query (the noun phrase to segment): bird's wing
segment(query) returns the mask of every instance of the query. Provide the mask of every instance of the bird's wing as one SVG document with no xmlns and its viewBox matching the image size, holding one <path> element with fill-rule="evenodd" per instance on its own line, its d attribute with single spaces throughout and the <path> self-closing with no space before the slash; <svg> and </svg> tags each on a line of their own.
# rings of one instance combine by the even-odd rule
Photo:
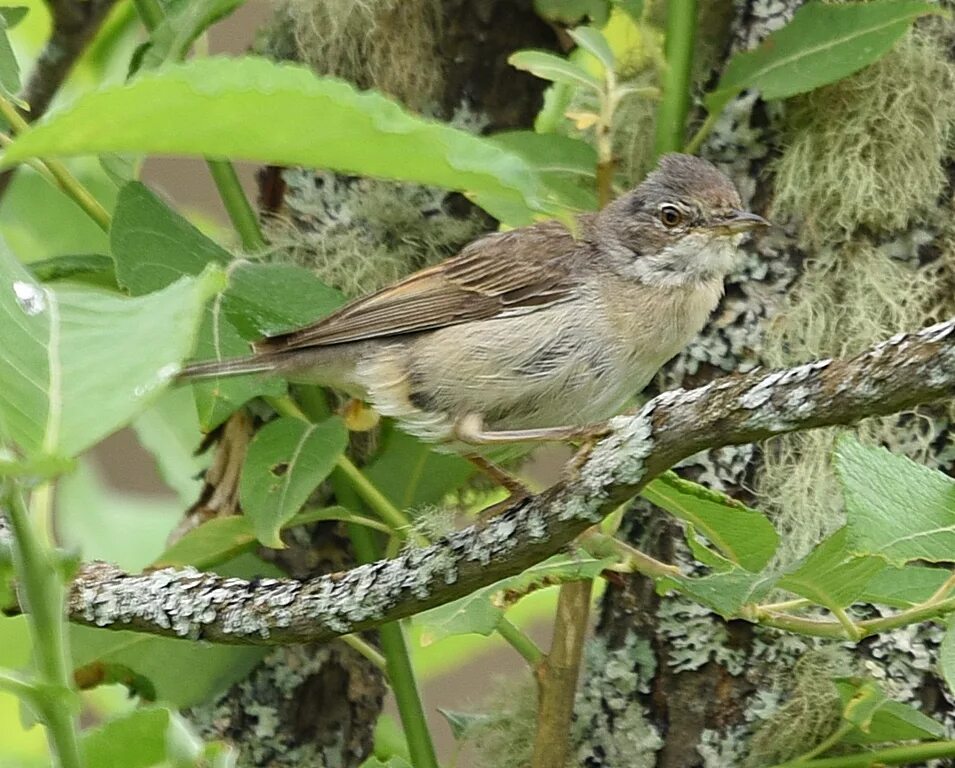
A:
<svg viewBox="0 0 955 768">
<path fill-rule="evenodd" d="M 541 308 L 566 299 L 572 292 L 569 270 L 575 253 L 583 246 L 563 226 L 555 222 L 546 222 L 534 226 L 486 236 L 468 245 L 457 255 L 439 264 L 422 270 L 377 292 L 356 300 L 317 322 L 293 331 L 263 339 L 254 345 L 256 352 L 275 352 L 414 333 L 472 321 Z"/>
</svg>

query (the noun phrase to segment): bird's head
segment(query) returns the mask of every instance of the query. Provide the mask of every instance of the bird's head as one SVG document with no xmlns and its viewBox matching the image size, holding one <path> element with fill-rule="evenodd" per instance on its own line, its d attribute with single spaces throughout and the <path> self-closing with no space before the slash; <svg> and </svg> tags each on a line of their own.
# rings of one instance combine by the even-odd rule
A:
<svg viewBox="0 0 955 768">
<path fill-rule="evenodd" d="M 711 163 L 696 157 L 680 154 L 667 154 L 641 184 L 606 207 L 599 215 L 597 231 L 604 247 L 611 253 L 617 269 L 644 282 L 665 285 L 681 285 L 723 277 L 733 269 L 738 245 L 744 234 L 754 228 L 770 226 L 766 219 L 743 208 L 739 193 L 731 180 Z"/>
</svg>

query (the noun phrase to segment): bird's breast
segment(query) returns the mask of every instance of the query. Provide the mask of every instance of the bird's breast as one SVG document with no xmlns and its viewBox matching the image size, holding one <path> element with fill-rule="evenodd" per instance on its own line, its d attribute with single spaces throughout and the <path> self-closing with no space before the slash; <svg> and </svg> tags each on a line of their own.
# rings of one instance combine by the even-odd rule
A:
<svg viewBox="0 0 955 768">
<path fill-rule="evenodd" d="M 610 290 L 602 289 L 601 296 L 607 324 L 618 343 L 618 347 L 636 370 L 637 377 L 644 376 L 643 386 L 662 365 L 681 351 L 701 330 L 722 296 L 723 285 L 721 280 L 697 282 L 684 286 L 649 286 L 642 283 L 622 280 Z M 647 375 L 648 368 L 653 370 Z"/>
</svg>

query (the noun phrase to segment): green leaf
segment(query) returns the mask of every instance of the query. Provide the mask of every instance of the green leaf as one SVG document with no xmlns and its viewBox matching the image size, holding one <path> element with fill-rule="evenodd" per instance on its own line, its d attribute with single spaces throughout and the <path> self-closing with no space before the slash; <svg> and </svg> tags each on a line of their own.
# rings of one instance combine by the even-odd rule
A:
<svg viewBox="0 0 955 768">
<path fill-rule="evenodd" d="M 493 721 L 493 716 L 485 713 L 473 713 L 456 711 L 438 707 L 437 710 L 445 719 L 451 729 L 452 735 L 456 741 L 460 741 L 466 738 L 471 730 L 475 727 Z"/>
<path fill-rule="evenodd" d="M 43 454 L 76 455 L 132 419 L 158 397 L 162 388 L 171 380 L 193 347 L 204 303 L 224 283 L 221 273 L 210 272 L 197 279 L 182 279 L 162 291 L 132 299 L 89 289 L 65 287 L 54 289 L 40 285 L 8 252 L 0 252 L 0 323 L 9 328 L 0 351 L 0 432 L 17 444 L 27 457 Z"/>
<path fill-rule="evenodd" d="M 864 602 L 888 605 L 899 608 L 907 608 L 927 600 L 943 585 L 950 575 L 946 569 L 924 566 L 909 565 L 899 568 L 887 567 L 878 573 L 869 581 L 859 599 Z"/>
<path fill-rule="evenodd" d="M 836 686 L 843 701 L 842 718 L 863 732 L 869 732 L 874 715 L 877 711 L 887 700 L 886 695 L 874 681 L 869 680 L 860 682 L 849 680 L 835 680 Z"/>
<path fill-rule="evenodd" d="M 574 25 L 584 17 L 589 17 L 595 25 L 602 27 L 609 19 L 609 0 L 534 0 L 534 11 L 543 18 L 566 25 Z"/>
<path fill-rule="evenodd" d="M 117 281 L 134 296 L 154 291 L 183 275 L 198 274 L 210 264 L 228 265 L 232 255 L 206 236 L 167 205 L 141 183 L 131 182 L 121 189 L 111 229 L 111 252 L 116 264 Z M 245 403 L 259 395 L 280 395 L 285 389 L 281 382 L 260 377 L 240 377 L 197 382 L 193 387 L 200 426 L 205 431 L 211 431 Z M 247 342 L 224 315 L 223 297 L 219 295 L 209 308 L 203 320 L 195 355 L 200 359 L 239 357 L 249 353 Z"/>
<path fill-rule="evenodd" d="M 76 460 L 53 456 L 42 455 L 37 457 L 23 461 L 0 459 L 0 478 L 7 477 L 17 477 L 29 484 L 33 481 L 51 479 L 73 471 L 76 467 Z"/>
<path fill-rule="evenodd" d="M 940 724 L 908 705 L 889 699 L 875 681 L 852 678 L 838 678 L 834 682 L 843 704 L 842 718 L 856 727 L 841 740 L 851 744 L 870 744 L 911 740 L 938 738 L 944 735 L 944 729 Z"/>
<path fill-rule="evenodd" d="M 717 572 L 731 571 L 739 566 L 712 549 L 704 538 L 698 534 L 692 524 L 687 524 L 684 531 L 687 544 L 693 557 L 702 564 Z"/>
<path fill-rule="evenodd" d="M 930 3 L 901 0 L 831 4 L 816 0 L 799 7 L 790 23 L 765 38 L 756 49 L 735 54 L 725 68 L 716 90 L 705 97 L 704 102 L 711 113 L 718 112 L 742 90 L 752 88 L 760 90 L 762 97 L 768 100 L 784 98 L 808 91 L 844 78 L 872 63 L 884 55 L 905 32 L 916 18 L 922 15 L 943 13 L 941 8 Z"/>
<path fill-rule="evenodd" d="M 144 185 L 138 182 L 130 182 L 120 189 L 110 233 L 110 250 L 116 266 L 117 282 L 132 295 L 140 295 L 159 290 L 185 275 L 198 275 L 210 264 L 228 265 L 232 258 L 230 253 L 204 235 L 184 218 L 175 212 Z"/>
<path fill-rule="evenodd" d="M 165 708 L 143 708 L 113 719 L 102 725 L 85 733 L 82 744 L 82 752 L 85 764 L 114 768 L 147 768 L 165 762 L 167 757 L 166 739 L 173 713 Z"/>
<path fill-rule="evenodd" d="M 940 472 L 920 465 L 904 457 L 895 456 L 883 448 L 864 446 L 853 438 L 846 436 L 839 440 L 835 454 L 835 468 L 842 484 L 846 507 L 849 547 L 856 554 L 879 554 L 897 567 L 915 559 L 933 562 L 949 562 L 955 549 L 955 481 Z"/>
<path fill-rule="evenodd" d="M 203 485 L 201 474 L 211 461 L 208 453 L 199 456 L 196 452 L 201 440 L 200 428 L 193 396 L 189 389 L 181 387 L 165 391 L 152 406 L 137 417 L 132 426 L 140 443 L 153 457 L 160 475 L 165 483 L 176 492 L 182 505 L 187 506 L 196 500 Z"/>
<path fill-rule="evenodd" d="M 955 693 L 955 629 L 955 614 L 949 617 L 944 637 L 940 645 L 938 655 L 938 662 L 941 674 L 944 679 L 950 693 Z"/>
<path fill-rule="evenodd" d="M 159 706 L 138 709 L 111 719 L 101 726 L 84 732 L 81 747 L 84 764 L 101 768 L 152 768 L 159 766 L 182 768 L 189 766 L 224 766 L 232 764 L 223 750 L 232 751 L 220 743 L 203 744 L 186 721 L 174 711 Z"/>
<path fill-rule="evenodd" d="M 631 17 L 634 22 L 641 22 L 643 11 L 645 5 L 644 0 L 612 0 L 614 5 L 620 8 Z"/>
<path fill-rule="evenodd" d="M 521 156 L 533 167 L 544 183 L 551 191 L 552 197 L 567 209 L 580 212 L 597 210 L 596 183 L 595 179 L 597 160 L 596 150 L 589 143 L 554 133 L 539 133 L 532 131 L 512 131 L 492 135 L 490 140 Z"/>
<path fill-rule="evenodd" d="M 29 11 L 29 7 L 25 6 L 8 6 L 0 8 L 0 16 L 3 20 L 4 28 L 9 30 L 15 27 L 25 18 Z"/>
<path fill-rule="evenodd" d="M 106 87 L 79 97 L 69 108 L 45 116 L 35 127 L 19 136 L 5 152 L 2 163 L 8 166 L 28 158 L 111 152 L 138 152 L 229 157 L 279 165 L 302 165 L 358 174 L 417 182 L 461 191 L 480 200 L 484 196 L 526 205 L 527 216 L 562 212 L 547 201 L 546 192 L 530 168 L 520 158 L 473 134 L 415 116 L 377 92 L 359 92 L 347 83 L 330 78 L 318 78 L 307 67 L 281 64 L 255 57 L 236 58 L 202 58 L 141 76 L 129 84 Z M 282 116 L 281 120 L 262 119 L 267 115 Z"/>
<path fill-rule="evenodd" d="M 267 649 L 247 646 L 228 646 L 151 636 L 125 631 L 117 631 L 70 625 L 70 645 L 74 667 L 84 670 L 96 665 L 111 667 L 125 666 L 152 683 L 158 700 L 179 708 L 191 706 L 208 699 L 246 676 L 267 653 Z"/>
<path fill-rule="evenodd" d="M 48 282 L 67 279 L 80 280 L 86 278 L 105 287 L 116 287 L 114 261 L 107 256 L 99 254 L 79 254 L 77 255 L 67 255 L 31 262 L 28 267 L 32 274 L 41 282 Z"/>
<path fill-rule="evenodd" d="M 279 535 L 282 526 L 296 514 L 314 490 L 330 473 L 347 446 L 347 431 L 341 419 L 332 417 L 314 425 L 289 417 L 279 417 L 258 431 L 249 446 L 239 485 L 240 501 L 245 515 L 250 518 L 257 538 L 267 547 L 284 548 Z"/>
<path fill-rule="evenodd" d="M 614 71 L 616 62 L 614 54 L 604 35 L 597 29 L 593 27 L 578 27 L 574 29 L 569 29 L 568 33 L 578 46 L 593 55 L 603 66 L 608 71 Z"/>
<path fill-rule="evenodd" d="M 0 91 L 9 98 L 19 103 L 17 96 L 21 87 L 19 66 L 8 36 L 7 31 L 17 24 L 26 14 L 28 9 L 23 7 L 0 8 Z"/>
<path fill-rule="evenodd" d="M 96 464 L 87 457 L 81 457 L 75 472 L 60 479 L 56 495 L 56 518 L 59 541 L 65 546 L 81 553 L 84 560 L 104 560 L 130 571 L 137 571 L 145 567 L 162 550 L 164 540 L 182 517 L 183 507 L 177 500 L 164 496 L 131 493 L 114 490 L 103 478 Z"/>
<path fill-rule="evenodd" d="M 696 578 L 686 577 L 661 579 L 658 585 L 658 591 L 662 592 L 669 588 L 674 588 L 683 594 L 710 608 L 726 619 L 734 618 L 745 604 L 760 600 L 767 594 L 772 586 L 772 577 L 752 573 L 741 568 L 736 569 Z"/>
<path fill-rule="evenodd" d="M 290 330 L 314 321 L 329 314 L 344 302 L 344 297 L 339 291 L 324 284 L 309 270 L 293 265 L 242 263 L 230 271 L 229 286 L 224 295 L 222 307 L 226 317 L 243 337 L 250 340 Z"/>
<path fill-rule="evenodd" d="M 329 313 L 342 303 L 341 293 L 325 285 L 307 270 L 296 266 L 232 261 L 228 271 L 229 287 L 210 305 L 201 329 L 195 357 L 199 359 L 225 359 L 249 354 L 248 340 L 303 325 Z M 121 189 L 111 233 L 111 249 L 119 284 L 134 294 L 154 291 L 182 275 L 198 274 L 210 263 L 226 265 L 231 261 L 231 255 L 169 207 L 144 185 L 134 181 Z M 214 429 L 245 403 L 257 396 L 278 396 L 285 392 L 285 384 L 277 379 L 259 375 L 198 381 L 193 385 L 200 426 L 205 432 Z"/>
<path fill-rule="evenodd" d="M 213 568 L 246 552 L 254 550 L 258 544 L 252 521 L 244 515 L 212 519 L 189 531 L 169 547 L 151 564 L 152 568 L 191 566 L 201 569 Z M 284 525 L 283 529 L 324 520 L 336 520 L 361 522 L 362 520 L 342 506 L 307 510 L 296 515 Z"/>
<path fill-rule="evenodd" d="M 474 465 L 457 455 L 437 452 L 426 443 L 396 428 L 393 423 L 388 422 L 383 429 L 380 448 L 375 457 L 365 470 L 366 477 L 399 509 L 410 509 L 439 502 L 446 494 L 462 485 L 475 471 Z"/>
<path fill-rule="evenodd" d="M 108 237 L 93 220 L 82 211 L 72 199 L 29 167 L 19 167 L 15 173 L 0 205 L 0 232 L 21 262 L 28 263 L 59 256 L 81 253 L 106 253 L 108 249 Z M 69 162 L 68 167 L 109 211 L 112 207 L 117 190 L 106 177 L 98 163 L 86 158 Z"/>
<path fill-rule="evenodd" d="M 596 559 L 582 554 L 571 556 L 557 556 L 532 567 L 518 575 L 501 581 L 458 600 L 422 613 L 415 620 L 422 625 L 421 641 L 424 646 L 450 636 L 469 633 L 489 635 L 495 630 L 508 607 L 518 598 L 532 591 L 571 581 L 589 580 L 597 577 L 612 561 L 608 559 Z"/>
<path fill-rule="evenodd" d="M 847 529 L 843 527 L 817 545 L 810 553 L 779 579 L 776 585 L 831 609 L 839 609 L 856 601 L 874 576 L 885 567 L 885 560 L 875 556 L 853 556 L 847 549 Z"/>
<path fill-rule="evenodd" d="M 508 63 L 520 70 L 527 71 L 539 78 L 553 82 L 566 83 L 599 91 L 602 87 L 600 81 L 576 63 L 547 52 L 530 50 L 524 50 L 512 54 L 508 59 Z"/>
<path fill-rule="evenodd" d="M 396 755 L 392 755 L 385 762 L 374 756 L 368 758 L 359 768 L 414 768 L 408 761 L 401 757 Z"/>
<path fill-rule="evenodd" d="M 197 380 L 192 384 L 199 423 L 202 431 L 209 432 L 224 422 L 244 404 L 258 396 L 277 397 L 287 392 L 285 381 L 266 375 L 247 375 L 241 376 Z M 248 342 L 224 314 L 222 293 L 210 305 L 202 324 L 194 356 L 198 360 L 222 360 L 249 355 L 250 351 Z"/>
<path fill-rule="evenodd" d="M 673 473 L 668 473 L 655 480 L 642 491 L 644 498 L 693 526 L 696 530 L 705 535 L 723 555 L 750 571 L 758 571 L 765 566 L 776 551 L 780 539 L 772 524 L 761 512 L 751 509 L 727 496 L 711 491 L 700 485 L 683 480 Z"/>
<path fill-rule="evenodd" d="M 243 4 L 246 0 L 192 0 L 172 6 L 165 15 L 162 22 L 150 33 L 150 40 L 140 59 L 140 68 L 144 70 L 157 67 L 164 63 L 179 61 L 185 58 L 192 44 L 208 27 L 231 14 L 234 10 Z"/>
</svg>

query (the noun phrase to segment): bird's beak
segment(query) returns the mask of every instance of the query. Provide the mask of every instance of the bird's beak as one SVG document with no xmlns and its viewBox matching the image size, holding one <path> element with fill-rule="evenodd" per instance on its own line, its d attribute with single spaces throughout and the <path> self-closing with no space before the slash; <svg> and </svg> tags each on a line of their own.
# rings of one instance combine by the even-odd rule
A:
<svg viewBox="0 0 955 768">
<path fill-rule="evenodd" d="M 759 215 L 746 211 L 733 211 L 727 216 L 714 224 L 714 228 L 721 229 L 733 234 L 742 232 L 746 232 L 759 227 L 767 227 L 771 226 L 771 222 Z"/>
</svg>

